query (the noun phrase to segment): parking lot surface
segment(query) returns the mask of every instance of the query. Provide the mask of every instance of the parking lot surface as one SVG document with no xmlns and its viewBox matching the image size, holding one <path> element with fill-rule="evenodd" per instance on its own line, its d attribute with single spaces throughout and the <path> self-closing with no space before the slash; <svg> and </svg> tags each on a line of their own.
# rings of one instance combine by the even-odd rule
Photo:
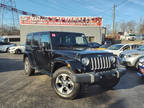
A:
<svg viewBox="0 0 144 108">
<path fill-rule="evenodd" d="M 132 70 L 127 70 L 127 71 L 126 75 L 121 78 L 121 80 L 117 86 L 112 90 L 107 91 L 95 85 L 87 87 L 82 91 L 81 90 L 81 94 L 77 99 L 73 100 L 65 100 L 58 97 L 53 90 L 51 86 L 51 80 L 49 76 L 43 71 L 37 72 L 35 76 L 30 76 L 32 77 L 25 76 L 23 72 L 24 72 L 23 68 L 22 55 L 16 55 L 4 53 L 0 53 L 0 108 L 144 108 L 144 81 L 138 78 L 137 74 L 136 76 L 136 71 Z"/>
</svg>

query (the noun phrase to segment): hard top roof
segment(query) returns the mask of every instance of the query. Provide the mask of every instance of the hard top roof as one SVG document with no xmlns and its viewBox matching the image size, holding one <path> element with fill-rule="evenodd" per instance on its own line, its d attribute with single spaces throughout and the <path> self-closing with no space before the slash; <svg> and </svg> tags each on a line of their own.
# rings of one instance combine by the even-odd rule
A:
<svg viewBox="0 0 144 108">
<path fill-rule="evenodd" d="M 82 34 L 84 33 L 74 32 L 70 32 L 58 31 L 42 31 L 38 32 L 33 32 L 26 34 L 28 35 L 36 33 L 69 33 L 78 34 Z"/>
</svg>

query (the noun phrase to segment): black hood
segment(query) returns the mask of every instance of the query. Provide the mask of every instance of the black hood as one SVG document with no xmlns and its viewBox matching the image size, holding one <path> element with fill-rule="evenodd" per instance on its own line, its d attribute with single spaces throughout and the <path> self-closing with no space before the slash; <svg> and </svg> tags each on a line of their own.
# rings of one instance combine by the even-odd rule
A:
<svg viewBox="0 0 144 108">
<path fill-rule="evenodd" d="M 71 57 L 72 58 L 76 56 L 83 56 L 96 55 L 94 56 L 101 55 L 105 56 L 112 55 L 114 54 L 104 51 L 98 50 L 93 50 L 88 49 L 84 50 L 54 50 L 54 53 L 59 55 Z"/>
</svg>

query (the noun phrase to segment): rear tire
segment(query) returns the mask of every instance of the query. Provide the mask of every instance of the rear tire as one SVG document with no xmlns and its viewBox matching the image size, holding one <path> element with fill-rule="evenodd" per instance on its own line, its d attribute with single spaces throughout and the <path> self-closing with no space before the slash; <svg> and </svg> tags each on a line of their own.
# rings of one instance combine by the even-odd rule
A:
<svg viewBox="0 0 144 108">
<path fill-rule="evenodd" d="M 135 70 L 139 70 L 139 60 L 138 60 L 135 65 Z"/>
<path fill-rule="evenodd" d="M 26 57 L 24 63 L 24 74 L 30 76 L 34 75 L 35 71 L 33 68 L 32 70 L 28 57 Z"/>
<path fill-rule="evenodd" d="M 99 84 L 102 88 L 107 89 L 111 89 L 119 83 L 120 79 L 121 78 L 113 78 L 111 79 L 103 79 Z"/>
<path fill-rule="evenodd" d="M 56 93 L 56 94 L 62 98 L 67 99 L 73 99 L 77 97 L 79 93 L 80 89 L 80 85 L 79 83 L 75 83 L 71 80 L 70 75 L 75 73 L 66 67 L 61 67 L 63 68 L 60 68 L 53 73 L 53 76 L 51 82 L 52 86 Z"/>
</svg>

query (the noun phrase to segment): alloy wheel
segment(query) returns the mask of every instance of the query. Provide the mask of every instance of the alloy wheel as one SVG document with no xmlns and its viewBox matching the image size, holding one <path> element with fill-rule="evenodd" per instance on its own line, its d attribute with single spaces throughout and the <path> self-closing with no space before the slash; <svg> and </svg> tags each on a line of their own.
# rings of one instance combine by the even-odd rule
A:
<svg viewBox="0 0 144 108">
<path fill-rule="evenodd" d="M 57 91 L 64 95 L 70 94 L 73 90 L 74 86 L 74 84 L 69 75 L 67 74 L 60 74 L 56 79 L 55 84 L 55 88 L 56 86 Z"/>
</svg>

